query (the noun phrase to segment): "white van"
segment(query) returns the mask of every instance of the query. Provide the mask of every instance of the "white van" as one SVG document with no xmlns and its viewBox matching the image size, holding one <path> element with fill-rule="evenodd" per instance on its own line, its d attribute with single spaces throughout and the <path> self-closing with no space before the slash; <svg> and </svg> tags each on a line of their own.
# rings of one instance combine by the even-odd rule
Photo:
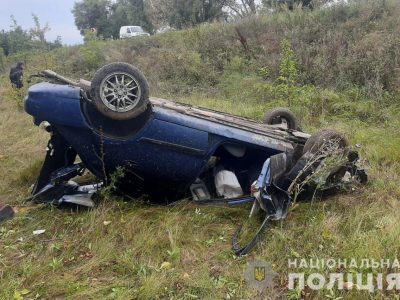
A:
<svg viewBox="0 0 400 300">
<path fill-rule="evenodd" d="M 120 39 L 131 38 L 131 37 L 142 36 L 150 36 L 150 34 L 144 31 L 142 27 L 140 26 L 122 26 L 120 29 Z"/>
</svg>

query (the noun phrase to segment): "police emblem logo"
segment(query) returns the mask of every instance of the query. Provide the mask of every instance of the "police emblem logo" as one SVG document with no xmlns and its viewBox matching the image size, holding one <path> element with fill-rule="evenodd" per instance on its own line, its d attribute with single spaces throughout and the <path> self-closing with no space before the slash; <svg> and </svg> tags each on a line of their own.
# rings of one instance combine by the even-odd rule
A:
<svg viewBox="0 0 400 300">
<path fill-rule="evenodd" d="M 266 277 L 266 271 L 265 267 L 255 266 L 254 269 L 254 279 L 259 282 L 264 281 Z"/>
<path fill-rule="evenodd" d="M 262 292 L 268 288 L 273 290 L 274 284 L 274 279 L 278 274 L 274 272 L 270 263 L 260 260 L 256 260 L 248 263 L 245 273 L 245 278 L 249 287 L 257 291 Z"/>
</svg>

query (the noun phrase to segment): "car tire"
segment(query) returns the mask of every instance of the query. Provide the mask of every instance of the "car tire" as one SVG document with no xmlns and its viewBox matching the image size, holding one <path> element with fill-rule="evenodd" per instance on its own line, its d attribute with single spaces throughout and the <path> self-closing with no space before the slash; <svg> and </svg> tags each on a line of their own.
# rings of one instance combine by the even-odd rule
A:
<svg viewBox="0 0 400 300">
<path fill-rule="evenodd" d="M 133 119 L 145 112 L 149 104 L 149 87 L 146 79 L 139 69 L 129 64 L 121 62 L 116 62 L 104 66 L 97 71 L 94 76 L 91 85 L 91 94 L 94 105 L 101 114 L 113 120 L 117 120 L 121 121 Z"/>
<path fill-rule="evenodd" d="M 323 148 L 325 144 L 326 146 L 326 142 L 336 140 L 338 144 L 339 149 L 341 149 L 345 150 L 349 147 L 349 143 L 347 139 L 342 133 L 333 130 L 329 130 L 325 129 L 327 130 L 322 130 L 312 135 L 306 142 L 303 149 L 303 154 L 309 153 L 314 154 L 320 152 L 318 151 L 323 151 Z"/>
<path fill-rule="evenodd" d="M 284 108 L 276 108 L 267 112 L 264 117 L 263 122 L 266 124 L 270 125 L 274 125 L 286 123 L 287 125 L 287 129 L 294 130 L 298 130 L 299 128 L 299 124 L 297 119 L 293 113 L 288 109 Z"/>
</svg>

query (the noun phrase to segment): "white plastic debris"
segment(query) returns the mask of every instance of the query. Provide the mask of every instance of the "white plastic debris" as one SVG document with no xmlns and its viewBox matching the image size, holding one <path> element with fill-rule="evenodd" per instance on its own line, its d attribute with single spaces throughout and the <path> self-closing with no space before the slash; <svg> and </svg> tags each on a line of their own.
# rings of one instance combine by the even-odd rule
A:
<svg viewBox="0 0 400 300">
<path fill-rule="evenodd" d="M 343 176 L 342 181 L 347 183 L 351 181 L 352 177 L 350 173 L 351 172 L 346 171 L 345 175 Z"/>
<path fill-rule="evenodd" d="M 40 235 L 44 233 L 45 233 L 46 230 L 42 229 L 38 230 L 33 231 L 33 235 Z"/>
<path fill-rule="evenodd" d="M 239 197 L 243 195 L 243 191 L 234 172 L 222 169 L 215 174 L 215 179 L 214 177 L 216 189 L 219 196 L 224 196 L 224 198 L 235 198 Z"/>
</svg>

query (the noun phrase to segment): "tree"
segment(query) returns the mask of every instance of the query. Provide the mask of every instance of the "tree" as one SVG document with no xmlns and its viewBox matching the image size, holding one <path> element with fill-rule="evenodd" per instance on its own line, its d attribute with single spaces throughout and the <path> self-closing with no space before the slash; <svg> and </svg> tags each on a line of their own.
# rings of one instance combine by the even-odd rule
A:
<svg viewBox="0 0 400 300">
<path fill-rule="evenodd" d="M 4 30 L 3 29 L 0 33 L 0 53 L 3 53 L 4 55 L 8 55 L 9 51 L 9 43 L 8 32 L 7 32 Z"/>
<path fill-rule="evenodd" d="M 36 40 L 38 40 L 42 45 L 46 45 L 46 41 L 45 36 L 46 32 L 50 31 L 50 28 L 47 22 L 44 27 L 41 27 L 41 25 L 38 16 L 34 14 L 32 14 L 35 26 L 32 28 L 30 30 L 31 39 Z"/>
<path fill-rule="evenodd" d="M 231 14 L 231 15 L 242 18 L 245 17 L 249 15 L 256 14 L 258 10 L 258 5 L 257 5 L 255 0 L 228 0 L 226 3 L 226 7 L 227 7 Z"/>
<path fill-rule="evenodd" d="M 151 32 L 153 27 L 147 16 L 145 1 L 143 0 L 118 0 L 114 1 L 108 0 L 83 0 L 80 2 L 76 2 L 72 11 L 75 19 L 75 24 L 84 37 L 88 29 L 94 28 L 96 29 L 97 35 L 106 38 L 117 38 L 119 35 L 119 30 L 121 26 L 128 25 L 139 25 Z"/>
<path fill-rule="evenodd" d="M 2 51 L 6 56 L 20 52 L 33 50 L 36 49 L 52 49 L 62 47 L 61 37 L 57 37 L 57 39 L 53 42 L 48 42 L 45 38 L 45 33 L 50 29 L 47 23 L 43 28 L 40 24 L 39 18 L 35 15 L 32 14 L 35 25 L 34 27 L 28 30 L 24 30 L 17 22 L 13 15 L 11 18 L 12 23 L 9 31 L 2 30 L 0 33 L 0 53 L 2 49 Z"/>
<path fill-rule="evenodd" d="M 170 0 L 146 0 L 145 3 L 145 10 L 149 21 L 152 25 L 156 29 L 160 28 L 164 26 L 170 25 L 169 23 L 170 9 L 172 5 Z"/>
<path fill-rule="evenodd" d="M 290 9 L 288 10 L 293 10 L 294 6 L 296 5 L 300 5 L 305 8 L 313 8 L 313 0 L 262 0 L 264 7 L 275 9 L 279 9 L 279 7 L 286 6 Z M 329 2 L 331 0 L 322 0 L 325 2 Z"/>
<path fill-rule="evenodd" d="M 57 36 L 57 38 L 52 42 L 47 42 L 48 48 L 50 50 L 58 48 L 61 48 L 63 46 L 62 41 L 62 40 L 61 36 Z"/>
<path fill-rule="evenodd" d="M 118 0 L 116 3 L 115 16 L 116 22 L 120 24 L 119 27 L 125 25 L 131 25 L 142 26 L 146 30 L 150 32 L 154 31 L 153 30 L 153 25 L 149 19 L 146 9 L 145 0 Z M 124 19 L 120 18 L 124 15 Z"/>
<path fill-rule="evenodd" d="M 80 31 L 83 36 L 86 30 L 92 28 L 96 28 L 98 34 L 106 38 L 109 38 L 113 36 L 113 29 L 110 25 L 110 17 L 112 10 L 112 2 L 109 0 L 83 0 L 80 2 L 75 2 L 72 12 L 74 16 L 75 20 L 75 24 Z"/>
<path fill-rule="evenodd" d="M 171 0 L 170 7 L 169 20 L 169 24 L 179 29 L 196 25 L 204 22 L 208 22 L 223 19 L 225 14 L 222 8 L 225 6 L 226 0 Z"/>
<path fill-rule="evenodd" d="M 3 49 L 0 45 L 0 72 L 3 72 L 5 69 L 5 54 Z M 0 36 L 1 38 L 1 34 Z"/>
<path fill-rule="evenodd" d="M 11 30 L 8 32 L 6 32 L 6 42 L 8 47 L 5 49 L 3 48 L 6 55 L 7 55 L 31 49 L 32 44 L 31 43 L 31 38 L 29 34 L 25 29 L 24 31 L 20 25 L 19 26 L 14 16 L 12 14 L 11 16 L 11 22 L 12 20 Z"/>
</svg>

